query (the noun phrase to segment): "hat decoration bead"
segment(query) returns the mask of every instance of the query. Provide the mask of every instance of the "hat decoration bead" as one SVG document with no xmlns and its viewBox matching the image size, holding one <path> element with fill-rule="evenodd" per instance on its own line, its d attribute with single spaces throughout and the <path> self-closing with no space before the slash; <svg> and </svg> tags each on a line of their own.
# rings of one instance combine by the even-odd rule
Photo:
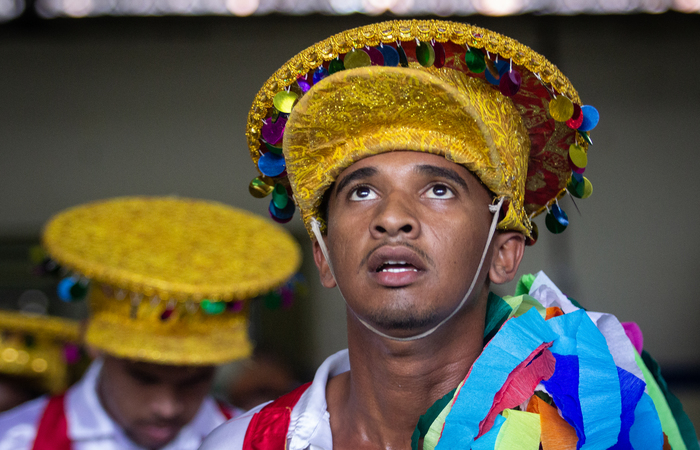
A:
<svg viewBox="0 0 700 450">
<path fill-rule="evenodd" d="M 156 294 L 149 299 L 140 294 L 122 289 L 115 289 L 111 286 L 103 283 L 98 285 L 105 297 L 120 301 L 130 298 L 133 310 L 132 319 L 137 319 L 142 303 L 150 310 L 162 309 L 160 316 L 161 322 L 170 319 L 176 309 L 183 305 L 185 310 L 190 314 L 196 314 L 198 310 L 207 315 L 217 315 L 225 313 L 237 314 L 244 312 L 244 307 L 248 301 L 262 300 L 268 309 L 288 308 L 292 306 L 295 297 L 299 295 L 305 295 L 305 282 L 301 274 L 296 274 L 292 279 L 280 287 L 264 293 L 253 299 L 233 300 L 226 301 L 220 300 L 203 299 L 197 302 L 190 300 L 186 302 L 179 302 L 173 299 L 165 302 Z M 56 289 L 59 299 L 67 303 L 85 300 L 91 285 L 91 280 L 78 274 L 74 274 L 63 278 L 59 282 Z M 54 274 L 61 268 L 55 261 L 51 260 L 51 265 L 56 268 Z"/>
<path fill-rule="evenodd" d="M 527 211 L 530 218 L 546 211 L 554 218 L 547 220 L 547 228 L 558 233 L 564 230 L 568 224 L 568 218 L 557 202 L 567 191 L 575 198 L 586 198 L 592 191 L 590 181 L 581 176 L 587 165 L 588 146 L 592 145 L 589 133 L 599 122 L 599 113 L 593 106 L 581 104 L 578 95 L 567 79 L 555 67 L 541 56 L 518 42 L 484 29 L 463 24 L 443 21 L 416 21 L 391 21 L 358 28 L 338 34 L 309 48 L 290 60 L 270 78 L 257 95 L 249 114 L 247 136 L 251 156 L 262 174 L 251 181 L 249 189 L 253 196 L 260 198 L 272 195 L 268 212 L 273 220 L 281 223 L 288 222 L 294 214 L 294 201 L 286 171 L 286 163 L 281 151 L 287 119 L 299 98 L 316 84 L 328 76 L 343 70 L 371 66 L 394 66 L 409 67 L 409 62 L 425 67 L 443 68 L 449 62 L 451 68 L 457 67 L 469 76 L 483 78 L 504 96 L 512 98 L 518 94 L 523 85 L 523 73 L 533 73 L 550 96 L 542 101 L 548 108 L 549 117 L 576 131 L 575 142 L 569 149 L 570 180 L 549 198 L 531 202 L 526 201 L 534 211 Z M 446 45 L 453 49 L 455 44 L 461 46 L 463 52 L 459 63 L 448 60 L 453 53 L 446 53 Z M 285 191 L 288 198 L 283 200 Z"/>
</svg>

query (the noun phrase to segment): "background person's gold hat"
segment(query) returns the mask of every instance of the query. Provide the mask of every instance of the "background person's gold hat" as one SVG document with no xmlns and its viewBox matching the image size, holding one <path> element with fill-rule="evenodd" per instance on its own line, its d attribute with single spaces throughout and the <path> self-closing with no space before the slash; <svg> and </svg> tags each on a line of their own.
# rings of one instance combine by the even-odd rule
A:
<svg viewBox="0 0 700 450">
<path fill-rule="evenodd" d="M 533 240 L 537 237 L 529 219 L 548 210 L 547 225 L 552 232 L 561 232 L 569 222 L 556 200 L 568 191 L 582 199 L 591 194 L 591 183 L 581 175 L 587 166 L 588 133 L 598 122 L 597 110 L 583 104 L 570 82 L 553 64 L 523 44 L 489 30 L 455 22 L 414 20 L 381 22 L 342 32 L 300 52 L 283 66 L 264 84 L 254 101 L 248 117 L 247 137 L 250 153 L 261 174 L 250 185 L 251 194 L 261 197 L 271 193 L 270 214 L 279 221 L 289 220 L 294 212 L 292 200 L 287 201 L 286 189 L 289 185 L 310 234 L 312 219 L 324 223 L 320 208 L 325 192 L 343 170 L 364 157 L 388 151 L 407 150 L 436 153 L 468 168 L 498 197 L 506 199 L 506 210 L 498 229 L 518 230 Z"/>
<path fill-rule="evenodd" d="M 25 383 L 32 383 L 34 388 L 41 392 L 59 393 L 66 389 L 70 381 L 69 365 L 79 361 L 80 324 L 76 320 L 10 311 L 0 311 L 0 373 L 25 380 Z"/>
<path fill-rule="evenodd" d="M 91 312 L 84 342 L 115 356 L 176 365 L 217 364 L 248 356 L 251 350 L 247 329 L 248 301 L 279 287 L 294 275 L 300 263 L 300 251 L 298 245 L 288 232 L 256 215 L 218 203 L 191 199 L 147 197 L 126 197 L 87 204 L 64 211 L 51 219 L 44 229 L 43 243 L 52 259 L 76 274 L 59 284 L 59 295 L 68 296 L 85 289 L 86 280 L 90 280 L 88 299 Z"/>
</svg>

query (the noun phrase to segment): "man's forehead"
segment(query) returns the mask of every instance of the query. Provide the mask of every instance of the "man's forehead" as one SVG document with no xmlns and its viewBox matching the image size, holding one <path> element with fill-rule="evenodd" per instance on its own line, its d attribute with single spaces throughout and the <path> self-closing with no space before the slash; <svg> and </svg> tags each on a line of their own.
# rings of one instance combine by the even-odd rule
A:
<svg viewBox="0 0 700 450">
<path fill-rule="evenodd" d="M 196 376 L 209 373 L 214 370 L 214 366 L 184 365 L 169 365 L 150 362 L 126 359 L 117 359 L 120 363 L 124 365 L 127 370 L 131 372 L 150 375 L 156 377 L 163 377 L 167 378 Z"/>
<path fill-rule="evenodd" d="M 340 190 L 346 184 L 349 177 L 356 178 L 366 178 L 387 173 L 395 175 L 403 172 L 413 174 L 435 176 L 445 176 L 449 178 L 456 176 L 463 179 L 476 177 L 463 166 L 449 161 L 442 156 L 422 152 L 399 150 L 371 156 L 362 159 L 354 163 L 342 171 L 336 180 L 336 190 Z"/>
</svg>

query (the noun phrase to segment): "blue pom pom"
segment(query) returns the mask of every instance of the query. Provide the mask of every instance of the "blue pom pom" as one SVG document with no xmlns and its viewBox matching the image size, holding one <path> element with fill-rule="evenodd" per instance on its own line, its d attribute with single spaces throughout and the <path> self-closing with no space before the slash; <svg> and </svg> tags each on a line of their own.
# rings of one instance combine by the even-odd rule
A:
<svg viewBox="0 0 700 450">
<path fill-rule="evenodd" d="M 313 72 L 313 83 L 315 84 L 317 83 L 329 75 L 329 73 L 327 69 L 326 69 L 322 66 L 321 66 Z"/>
<path fill-rule="evenodd" d="M 399 54 L 397 50 L 392 47 L 388 45 L 384 45 L 377 48 L 380 50 L 384 57 L 384 66 L 388 66 L 395 67 L 399 65 Z"/>
<path fill-rule="evenodd" d="M 488 69 L 484 71 L 486 80 L 490 83 L 494 85 L 499 86 L 500 82 L 500 77 L 509 70 L 510 66 L 509 61 L 499 60 L 498 62 L 494 63 L 495 67 L 499 74 L 499 79 L 495 79 Z"/>
<path fill-rule="evenodd" d="M 293 201 L 288 201 L 286 206 L 281 209 L 276 206 L 272 199 L 269 206 L 269 213 L 272 219 L 279 223 L 284 223 L 289 222 L 292 218 L 294 214 L 295 210 L 295 206 Z"/>
<path fill-rule="evenodd" d="M 66 302 L 70 302 L 74 300 L 73 296 L 71 294 L 71 288 L 76 284 L 77 280 L 68 276 L 67 278 L 62 279 L 59 283 L 57 287 L 57 292 L 58 296 L 62 301 Z"/>
<path fill-rule="evenodd" d="M 599 121 L 599 114 L 597 110 L 593 106 L 587 105 L 581 106 L 581 111 L 583 115 L 583 119 L 582 123 L 577 130 L 586 132 L 595 128 Z"/>
<path fill-rule="evenodd" d="M 286 169 L 286 164 L 283 155 L 278 155 L 272 152 L 269 152 L 262 155 L 258 162 L 258 166 L 260 171 L 266 176 L 271 177 L 275 177 L 281 174 Z"/>
</svg>

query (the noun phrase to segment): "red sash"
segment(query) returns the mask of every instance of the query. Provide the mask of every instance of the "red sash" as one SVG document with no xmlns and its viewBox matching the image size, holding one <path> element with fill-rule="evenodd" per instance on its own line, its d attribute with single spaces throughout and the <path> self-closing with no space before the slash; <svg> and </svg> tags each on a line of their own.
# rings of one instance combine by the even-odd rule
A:
<svg viewBox="0 0 700 450">
<path fill-rule="evenodd" d="M 311 383 L 306 383 L 262 408 L 258 413 L 254 414 L 247 429 L 243 445 L 242 450 L 285 450 L 291 415 L 292 410 L 301 396 L 307 389 Z"/>
<path fill-rule="evenodd" d="M 64 403 L 65 395 L 63 394 L 50 398 L 40 420 L 32 450 L 71 450 L 71 442 L 68 436 Z M 229 421 L 233 416 L 231 411 L 223 402 L 217 402 L 221 413 Z"/>
<path fill-rule="evenodd" d="M 71 450 L 71 443 L 67 431 L 67 423 L 64 405 L 64 394 L 50 398 L 40 420 L 32 450 Z"/>
<path fill-rule="evenodd" d="M 230 420 L 233 416 L 233 413 L 228 406 L 224 402 L 220 401 L 217 400 L 217 404 L 221 413 L 225 417 L 226 421 Z"/>
</svg>

